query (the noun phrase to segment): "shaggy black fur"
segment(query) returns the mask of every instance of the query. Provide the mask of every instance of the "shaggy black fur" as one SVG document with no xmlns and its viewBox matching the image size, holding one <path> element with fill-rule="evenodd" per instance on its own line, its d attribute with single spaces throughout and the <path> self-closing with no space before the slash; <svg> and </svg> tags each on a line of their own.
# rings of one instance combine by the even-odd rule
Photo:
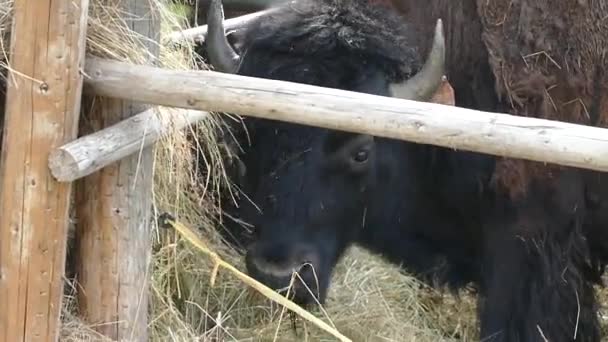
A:
<svg viewBox="0 0 608 342">
<path fill-rule="evenodd" d="M 603 271 L 601 248 L 591 249 L 590 244 L 605 245 L 597 230 L 583 228 L 597 225 L 587 213 L 588 202 L 580 172 L 571 169 L 548 181 L 534 183 L 527 195 L 516 200 L 494 191 L 491 185 L 496 158 L 490 156 L 409 143 L 252 118 L 246 118 L 250 146 L 243 131 L 238 139 L 245 151 L 241 156 L 247 171 L 239 183 L 246 194 L 231 214 L 257 226 L 246 256 L 249 273 L 273 287 L 281 288 L 287 285 L 291 268 L 302 262 L 312 263 L 317 277 L 306 267 L 301 273 L 305 281 L 323 301 L 333 267 L 348 245 L 358 243 L 405 267 L 425 281 L 458 289 L 472 283 L 479 288 L 481 336 L 484 341 L 599 341 L 596 302 L 591 284 Z M 387 83 L 407 78 L 417 72 L 421 64 L 419 53 L 412 42 L 416 32 L 393 13 L 359 0 L 301 1 L 251 25 L 245 35 L 242 61 L 238 74 L 283 80 L 388 96 Z M 304 304 L 312 299 L 298 286 L 295 298 Z"/>
</svg>

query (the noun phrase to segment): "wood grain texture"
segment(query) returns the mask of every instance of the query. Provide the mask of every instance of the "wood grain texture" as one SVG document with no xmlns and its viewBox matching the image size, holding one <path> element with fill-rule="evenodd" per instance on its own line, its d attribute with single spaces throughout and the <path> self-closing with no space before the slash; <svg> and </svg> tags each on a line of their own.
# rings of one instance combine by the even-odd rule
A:
<svg viewBox="0 0 608 342">
<path fill-rule="evenodd" d="M 76 231 L 79 290 L 78 296 L 81 312 L 88 323 L 94 326 L 97 331 L 116 341 L 148 341 L 148 298 L 150 262 L 150 215 L 152 203 L 153 159 L 152 147 L 147 147 L 80 180 L 76 184 L 77 227 Z M 140 34 L 142 38 L 135 37 L 149 53 L 150 63 L 154 63 L 159 54 L 158 47 L 160 24 L 160 16 L 150 0 L 114 0 L 124 14 L 123 19 L 131 30 Z M 85 135 L 110 126 L 148 109 L 146 105 L 114 99 L 95 98 L 92 102 L 95 106 L 81 128 Z"/>
<path fill-rule="evenodd" d="M 441 104 L 419 102 L 319 87 L 289 82 L 255 78 L 209 71 L 174 71 L 91 58 L 86 63 L 85 91 L 90 91 L 101 95 L 131 99 L 152 104 L 230 113 L 354 132 L 495 155 L 570 166 L 608 172 L 608 129 L 469 109 Z"/>
<path fill-rule="evenodd" d="M 89 175 L 144 148 L 151 146 L 164 134 L 176 130 L 180 130 L 207 117 L 207 112 L 191 110 L 180 110 L 159 112 L 156 106 L 108 127 L 77 139 L 51 151 L 49 158 L 49 167 L 53 176 L 60 182 L 70 182 Z"/>
<path fill-rule="evenodd" d="M 54 341 L 58 338 L 62 300 L 71 184 L 55 182 L 48 169 L 47 162 L 50 150 L 76 138 L 82 87 L 82 77 L 80 73 L 84 58 L 88 0 L 15 0 L 10 55 L 10 68 L 7 85 L 7 96 L 0 168 L 0 299 L 0 341 Z"/>
</svg>

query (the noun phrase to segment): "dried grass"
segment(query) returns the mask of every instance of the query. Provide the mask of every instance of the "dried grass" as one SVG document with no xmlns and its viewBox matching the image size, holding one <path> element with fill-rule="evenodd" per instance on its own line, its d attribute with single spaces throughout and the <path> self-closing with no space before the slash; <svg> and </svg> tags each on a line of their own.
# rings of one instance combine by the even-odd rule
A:
<svg viewBox="0 0 608 342">
<path fill-rule="evenodd" d="M 210 260 L 173 232 L 155 228 L 151 288 L 150 326 L 151 341 L 234 341 L 327 341 L 332 337 L 302 320 L 295 322 L 295 329 L 288 314 L 281 307 L 252 291 L 232 275 L 221 271 L 213 288 L 209 283 L 213 266 Z M 476 338 L 475 306 L 472 297 L 466 295 L 460 300 L 424 287 L 399 269 L 358 248 L 352 248 L 336 268 L 327 303 L 323 309 L 317 308 L 313 313 L 355 341 L 470 341 Z M 186 131 L 175 132 L 163 138 L 155 149 L 154 203 L 156 212 L 170 211 L 181 221 L 191 226 L 200 228 L 207 244 L 226 261 L 243 270 L 242 259 L 237 252 L 223 244 L 216 230 L 221 223 L 218 219 L 221 205 L 218 193 L 229 189 L 221 159 L 225 151 L 218 142 L 217 128 L 224 124 L 215 115 Z M 91 4 L 87 42 L 89 53 L 135 63 L 144 63 L 148 58 L 139 42 L 154 43 L 129 31 L 124 21 L 119 20 L 120 9 L 109 0 L 92 0 Z M 77 286 L 70 281 L 66 283 L 61 341 L 104 341 L 103 337 L 77 317 L 74 290 Z M 178 48 L 160 45 L 160 65 L 172 69 L 192 69 L 198 64 L 191 45 L 183 45 Z M 177 16 L 162 0 L 149 0 L 152 5 L 158 8 L 163 22 L 163 34 L 188 24 L 186 18 Z M 8 51 L 11 0 L 0 0 L 0 34 L 2 38 L 2 51 Z M 192 158 L 192 147 L 204 152 L 202 160 Z M 199 166 L 203 170 L 204 177 L 196 176 Z M 0 66 L 5 66 L 6 58 L 0 55 Z"/>
</svg>

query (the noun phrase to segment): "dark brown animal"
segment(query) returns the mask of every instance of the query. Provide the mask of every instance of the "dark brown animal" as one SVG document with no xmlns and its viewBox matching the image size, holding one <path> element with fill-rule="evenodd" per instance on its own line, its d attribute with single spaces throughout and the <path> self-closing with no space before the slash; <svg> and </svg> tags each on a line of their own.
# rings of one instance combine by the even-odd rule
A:
<svg viewBox="0 0 608 342">
<path fill-rule="evenodd" d="M 446 29 L 446 72 L 456 92 L 457 105 L 467 107 L 604 127 L 608 126 L 608 10 L 608 1 L 528 0 L 466 0 L 462 1 L 436 0 L 422 2 L 413 0 L 392 0 L 392 6 L 421 31 L 418 43 L 423 51 L 428 50 L 427 38 L 432 34 L 432 19 L 443 18 Z M 531 196 L 532 182 L 546 189 L 573 189 L 571 184 L 558 182 L 562 174 L 576 172 L 585 198 L 577 206 L 586 210 L 581 227 L 585 234 L 593 278 L 599 282 L 608 256 L 608 214 L 608 178 L 606 174 L 584 170 L 574 171 L 568 168 L 514 159 L 502 158 L 497 161 L 492 184 L 495 190 L 519 202 Z"/>
</svg>

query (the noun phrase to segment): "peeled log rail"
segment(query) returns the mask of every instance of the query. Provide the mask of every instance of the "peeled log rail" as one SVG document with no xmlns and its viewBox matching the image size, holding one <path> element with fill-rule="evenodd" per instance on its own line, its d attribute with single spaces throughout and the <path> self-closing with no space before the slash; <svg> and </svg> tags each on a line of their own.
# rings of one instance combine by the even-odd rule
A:
<svg viewBox="0 0 608 342">
<path fill-rule="evenodd" d="M 54 341 L 58 339 L 62 304 L 71 183 L 57 183 L 49 173 L 47 163 L 50 150 L 76 138 L 81 102 L 82 81 L 81 68 L 84 62 L 85 41 L 89 0 L 16 0 L 14 4 L 14 13 L 7 87 L 6 108 L 4 115 L 4 133 L 0 166 L 0 282 L 0 342 L 39 341 Z"/>
<path fill-rule="evenodd" d="M 104 60 L 97 58 L 88 58 L 85 67 L 85 91 L 92 91 L 100 95 L 123 98 L 160 105 L 230 113 L 366 134 L 500 156 L 552 163 L 601 171 L 608 171 L 608 129 L 547 120 L 474 110 L 437 104 L 412 101 L 294 83 L 207 71 L 171 71 L 158 68 Z"/>
<path fill-rule="evenodd" d="M 151 108 L 130 118 L 91 134 L 79 138 L 52 151 L 49 157 L 49 167 L 53 176 L 60 182 L 69 182 L 86 176 L 151 145 L 159 139 L 162 134 L 166 133 L 171 129 L 179 130 L 205 118 L 208 114 L 207 112 L 191 110 L 179 110 L 174 113 L 158 112 L 157 108 Z"/>
<path fill-rule="evenodd" d="M 168 35 L 165 39 L 170 42 L 174 43 L 185 40 L 203 41 L 207 33 L 207 25 L 200 26 L 180 31 L 175 31 Z M 227 32 L 241 28 L 251 21 L 260 16 L 265 15 L 276 10 L 274 9 L 268 9 L 233 18 L 227 19 L 224 22 L 224 27 Z"/>
<path fill-rule="evenodd" d="M 155 107 L 99 131 L 82 137 L 51 151 L 49 159 L 49 167 L 53 176 L 60 181 L 73 181 L 86 176 L 155 143 L 163 134 L 168 132 L 172 129 L 180 130 L 207 117 L 209 113 L 203 111 L 175 109 L 176 113 L 158 112 Z M 445 78 L 435 94 L 431 101 L 435 103 L 454 105 L 454 91 Z"/>
<path fill-rule="evenodd" d="M 288 0 L 223 0 L 222 2 L 225 8 L 236 9 L 248 8 L 263 9 L 273 5 L 282 3 Z M 198 6 L 208 6 L 211 0 L 203 0 L 198 2 Z"/>
</svg>

